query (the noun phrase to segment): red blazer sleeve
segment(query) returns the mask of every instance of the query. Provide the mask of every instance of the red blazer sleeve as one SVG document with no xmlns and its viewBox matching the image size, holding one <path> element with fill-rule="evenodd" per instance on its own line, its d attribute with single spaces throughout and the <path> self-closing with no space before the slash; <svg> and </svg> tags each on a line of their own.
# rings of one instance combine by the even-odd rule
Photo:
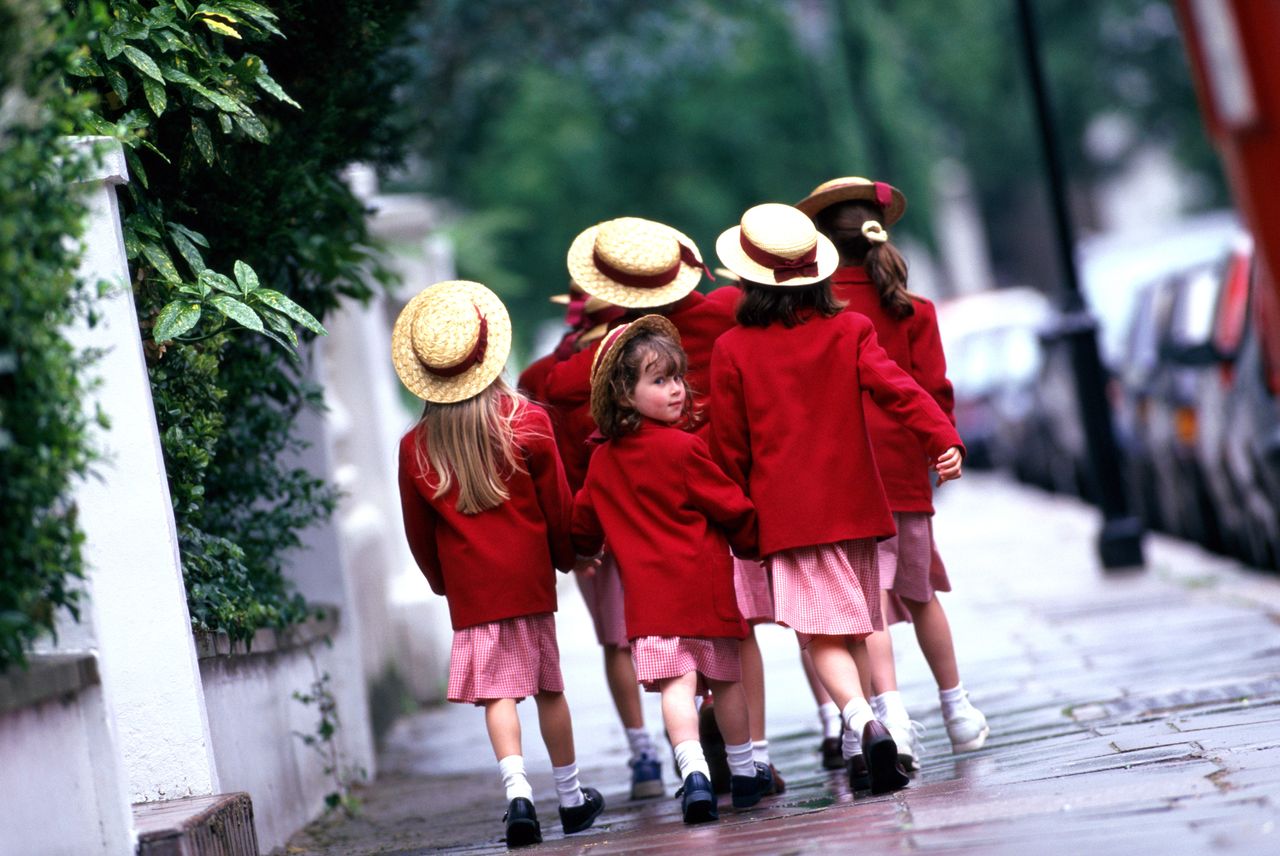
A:
<svg viewBox="0 0 1280 856">
<path fill-rule="evenodd" d="M 858 325 L 858 348 L 859 376 L 863 387 L 871 392 L 876 403 L 893 418 L 917 436 L 931 458 L 936 458 L 952 446 L 963 446 L 956 430 L 935 400 L 880 347 L 871 322 L 865 321 Z M 855 318 L 854 314 L 847 314 L 842 317 Z"/>
<path fill-rule="evenodd" d="M 545 402 L 558 409 L 569 409 L 590 403 L 590 379 L 593 357 L 600 343 L 596 342 L 565 360 L 559 362 L 548 372 L 542 385 L 542 392 Z"/>
<path fill-rule="evenodd" d="M 572 541 L 577 554 L 585 556 L 594 556 L 602 549 L 604 541 L 604 533 L 592 502 L 589 489 L 585 488 L 577 493 L 574 502 L 572 525 Z"/>
<path fill-rule="evenodd" d="M 714 459 L 728 477 L 738 485 L 741 490 L 746 491 L 751 468 L 751 453 L 745 405 L 740 374 L 724 350 L 717 346 L 713 350 L 711 362 L 710 406 L 711 410 L 710 450 Z"/>
<path fill-rule="evenodd" d="M 685 486 L 691 503 L 724 531 L 733 550 L 741 558 L 756 558 L 758 554 L 758 524 L 754 506 L 737 483 L 730 479 L 712 459 L 706 444 L 696 436 L 692 436 L 689 453 L 684 463 Z"/>
<path fill-rule="evenodd" d="M 398 477 L 404 528 L 411 552 L 434 593 L 441 596 L 445 595 L 445 584 L 439 561 L 436 542 L 436 530 L 437 516 L 432 506 L 418 491 L 416 482 L 417 464 L 414 452 L 414 441 L 412 433 L 402 440 L 400 447 Z"/>
<path fill-rule="evenodd" d="M 547 524 L 549 544 L 554 567 L 564 571 L 571 570 L 576 560 L 570 534 L 573 506 L 573 497 L 567 482 L 563 465 L 556 447 L 549 416 L 541 407 L 529 406 L 531 433 L 525 441 L 526 458 L 538 501 Z"/>
<path fill-rule="evenodd" d="M 915 303 L 914 323 L 909 340 L 911 358 L 914 376 L 923 389 L 931 395 L 941 408 L 951 423 L 955 426 L 953 386 L 946 376 L 946 365 L 935 308 L 931 302 L 922 300 Z"/>
</svg>

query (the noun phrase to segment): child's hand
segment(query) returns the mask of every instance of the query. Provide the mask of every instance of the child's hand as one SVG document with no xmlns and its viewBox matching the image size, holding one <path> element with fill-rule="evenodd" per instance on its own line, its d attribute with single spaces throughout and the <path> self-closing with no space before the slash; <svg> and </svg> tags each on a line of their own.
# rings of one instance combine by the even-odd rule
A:
<svg viewBox="0 0 1280 856">
<path fill-rule="evenodd" d="M 587 557 L 583 556 L 578 556 L 573 567 L 573 572 L 581 575 L 587 578 L 593 577 L 601 562 L 600 555 Z"/>
<path fill-rule="evenodd" d="M 934 463 L 934 468 L 938 474 L 938 483 L 939 487 L 944 482 L 961 478 L 962 474 L 962 454 L 959 447 L 953 446 L 941 455 Z"/>
</svg>

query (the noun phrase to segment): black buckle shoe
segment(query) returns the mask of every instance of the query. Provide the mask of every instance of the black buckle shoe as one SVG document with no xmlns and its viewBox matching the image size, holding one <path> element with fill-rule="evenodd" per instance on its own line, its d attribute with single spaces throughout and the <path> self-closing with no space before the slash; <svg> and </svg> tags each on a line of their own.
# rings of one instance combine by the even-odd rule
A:
<svg viewBox="0 0 1280 856">
<path fill-rule="evenodd" d="M 883 724 L 873 719 L 864 726 L 862 740 L 862 753 L 869 773 L 870 787 L 873 794 L 882 794 L 905 788 L 910 781 L 899 761 L 897 745 Z"/>
<path fill-rule="evenodd" d="M 872 786 L 865 758 L 859 753 L 848 759 L 845 763 L 848 775 L 850 788 L 855 791 L 868 789 Z"/>
<path fill-rule="evenodd" d="M 583 805 L 568 808 L 561 806 L 559 811 L 563 832 L 569 834 L 580 832 L 592 826 L 594 821 L 601 813 L 605 806 L 604 798 L 598 790 L 589 787 L 581 788 L 584 799 Z"/>
<path fill-rule="evenodd" d="M 509 849 L 541 843 L 542 839 L 540 828 L 533 803 L 526 798 L 518 797 L 510 801 L 503 820 L 506 825 L 506 842 Z"/>
<path fill-rule="evenodd" d="M 834 737 L 823 738 L 820 748 L 822 759 L 822 768 L 829 770 L 839 770 L 847 765 L 842 753 L 842 738 Z"/>
<path fill-rule="evenodd" d="M 731 776 L 731 798 L 733 808 L 737 810 L 747 809 L 756 805 L 762 797 L 773 792 L 774 782 L 770 766 L 756 762 L 755 766 L 756 774 L 752 776 Z"/>
<path fill-rule="evenodd" d="M 681 789 L 683 821 L 688 825 L 718 820 L 718 809 L 715 794 L 708 778 L 699 772 L 692 772 L 685 779 Z"/>
</svg>

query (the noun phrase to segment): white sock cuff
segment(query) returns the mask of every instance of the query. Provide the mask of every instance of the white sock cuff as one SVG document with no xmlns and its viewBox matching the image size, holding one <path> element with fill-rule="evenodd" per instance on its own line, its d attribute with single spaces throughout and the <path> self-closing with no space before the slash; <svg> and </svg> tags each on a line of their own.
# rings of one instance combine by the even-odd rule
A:
<svg viewBox="0 0 1280 856">
<path fill-rule="evenodd" d="M 864 698 L 854 697 L 846 704 L 842 711 L 842 718 L 847 728 L 851 731 L 860 739 L 863 728 L 869 721 L 875 718 L 870 705 Z"/>
<path fill-rule="evenodd" d="M 939 697 L 942 703 L 947 704 L 956 704 L 962 702 L 966 699 L 966 694 L 962 683 L 958 683 L 954 688 L 948 689 L 941 689 L 939 692 Z"/>
<path fill-rule="evenodd" d="M 583 804 L 584 799 L 580 783 L 578 766 L 576 762 L 565 766 L 552 768 L 555 784 L 560 805 L 566 808 L 576 807 Z"/>
<path fill-rule="evenodd" d="M 632 728 L 624 728 L 632 760 L 639 759 L 642 755 L 656 756 L 651 736 L 644 727 Z"/>
<path fill-rule="evenodd" d="M 763 764 L 767 766 L 771 763 L 769 755 L 769 743 L 767 739 L 766 740 L 752 741 L 752 751 L 753 761 Z"/>
<path fill-rule="evenodd" d="M 726 755 L 731 774 L 737 776 L 754 776 L 755 772 L 753 752 L 753 745 L 750 740 L 742 744 L 726 745 Z"/>
<path fill-rule="evenodd" d="M 872 705 L 877 717 L 883 721 L 907 722 L 910 718 L 902 699 L 900 691 L 895 690 L 884 692 L 872 698 Z"/>
<path fill-rule="evenodd" d="M 710 778 L 710 773 L 701 744 L 698 740 L 687 740 L 675 745 L 674 749 L 680 777 L 684 779 L 693 772 L 699 772 Z"/>
<path fill-rule="evenodd" d="M 532 788 L 526 776 L 523 755 L 510 755 L 498 760 L 499 770 L 506 792 L 507 801 L 522 797 L 532 802 L 533 798 Z"/>
</svg>

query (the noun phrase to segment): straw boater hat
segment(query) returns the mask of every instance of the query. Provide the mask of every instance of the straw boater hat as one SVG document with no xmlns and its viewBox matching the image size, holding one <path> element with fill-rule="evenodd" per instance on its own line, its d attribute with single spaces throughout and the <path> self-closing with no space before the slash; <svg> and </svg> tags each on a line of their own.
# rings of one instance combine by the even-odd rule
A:
<svg viewBox="0 0 1280 856">
<path fill-rule="evenodd" d="M 484 285 L 469 281 L 444 281 L 428 287 L 412 299 L 400 313 L 393 330 L 392 359 L 399 378 L 414 395 L 428 402 L 455 403 L 471 398 L 486 389 L 502 372 L 511 348 L 511 326 L 508 312 L 498 297 Z"/>
<path fill-rule="evenodd" d="M 742 279 L 751 283 L 782 287 L 803 286 L 819 282 L 829 277 L 839 264 L 839 254 L 830 240 L 818 232 L 812 220 L 796 208 L 778 203 L 764 203 L 744 211 L 739 225 L 727 230 L 717 239 L 716 250 L 722 264 Z"/>
<path fill-rule="evenodd" d="M 641 218 L 623 217 L 592 226 L 577 236 L 568 251 L 567 262 L 570 275 L 579 286 L 590 295 L 612 304 L 629 308 L 650 308 L 674 303 L 694 291 L 706 269 L 696 246 L 687 236 L 666 225 Z"/>
<path fill-rule="evenodd" d="M 796 207 L 811 217 L 815 217 L 820 211 L 836 203 L 851 200 L 865 200 L 877 204 L 883 211 L 882 225 L 886 227 L 898 221 L 906 210 L 906 197 L 897 189 L 886 183 L 855 176 L 832 179 L 815 187 L 806 198 L 797 203 Z"/>
<path fill-rule="evenodd" d="M 591 414 L 598 425 L 603 423 L 608 400 L 608 378 L 621 357 L 626 343 L 643 332 L 654 332 L 662 334 L 679 344 L 681 340 L 677 328 L 664 316 L 654 314 L 647 315 L 609 331 L 594 354 L 591 369 Z"/>
</svg>

